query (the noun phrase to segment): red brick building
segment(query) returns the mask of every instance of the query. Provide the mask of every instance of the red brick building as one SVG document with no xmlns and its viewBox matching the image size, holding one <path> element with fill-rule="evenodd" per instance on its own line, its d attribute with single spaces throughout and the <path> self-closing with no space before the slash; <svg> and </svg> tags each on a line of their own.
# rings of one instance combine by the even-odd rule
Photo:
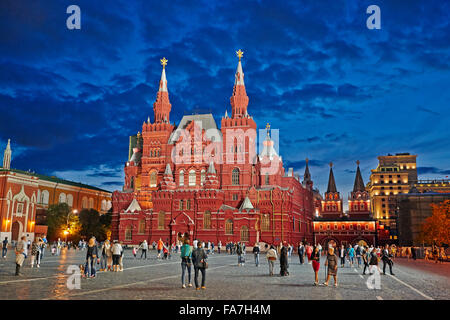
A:
<svg viewBox="0 0 450 320">
<path fill-rule="evenodd" d="M 337 190 L 332 167 L 332 163 L 330 163 L 330 170 L 328 187 L 321 204 L 320 212 L 314 218 L 314 239 L 315 243 L 319 243 L 326 248 L 328 244 L 345 245 L 353 245 L 357 244 L 372 245 L 376 245 L 376 222 L 371 215 L 369 193 L 366 191 L 360 170 L 358 160 L 354 187 L 348 198 L 348 212 L 343 213 L 343 200 L 340 194 Z"/>
<path fill-rule="evenodd" d="M 258 241 L 273 243 L 284 241 L 295 243 L 302 240 L 312 242 L 312 223 L 314 208 L 313 184 L 307 168 L 303 184 L 290 168 L 286 174 L 282 161 L 275 148 L 269 124 L 264 132 L 262 151 L 257 154 L 257 125 L 247 110 L 249 101 L 244 84 L 244 75 L 241 62 L 242 52 L 238 51 L 239 60 L 231 99 L 231 117 L 226 110 L 219 129 L 212 114 L 185 115 L 177 125 L 170 123 L 171 104 L 169 98 L 165 69 L 166 59 L 161 60 L 163 68 L 156 99 L 153 105 L 154 121 L 147 120 L 143 124 L 141 133 L 131 137 L 128 159 L 125 165 L 125 183 L 122 191 L 113 192 L 113 207 L 112 238 L 121 240 L 126 244 L 135 244 L 145 240 L 152 242 L 160 239 L 173 243 L 179 232 L 189 232 L 192 238 L 216 242 L 243 241 L 250 245 Z"/>
</svg>

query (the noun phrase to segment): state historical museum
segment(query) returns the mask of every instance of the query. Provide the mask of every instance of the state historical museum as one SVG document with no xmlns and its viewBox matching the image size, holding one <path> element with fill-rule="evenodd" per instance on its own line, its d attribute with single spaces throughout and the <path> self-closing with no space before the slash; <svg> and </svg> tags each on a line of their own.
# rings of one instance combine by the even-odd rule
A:
<svg viewBox="0 0 450 320">
<path fill-rule="evenodd" d="M 125 164 L 125 183 L 122 191 L 114 191 L 112 200 L 113 206 L 112 239 L 117 239 L 127 244 L 136 244 L 146 240 L 150 243 L 161 238 L 165 242 L 173 243 L 179 233 L 188 232 L 192 239 L 215 242 L 244 241 L 249 246 L 256 242 L 277 243 L 284 241 L 294 244 L 300 241 L 313 242 L 313 227 L 314 197 L 313 186 L 307 165 L 303 182 L 290 169 L 286 173 L 281 158 L 275 149 L 269 124 L 263 131 L 262 146 L 257 153 L 257 125 L 247 110 L 249 99 L 246 93 L 241 59 L 243 52 L 237 52 L 239 58 L 231 100 L 231 117 L 226 110 L 219 129 L 212 114 L 185 115 L 177 125 L 170 122 L 171 104 L 169 98 L 165 69 L 167 59 L 160 59 L 163 67 L 156 99 L 153 105 L 154 121 L 147 120 L 142 127 L 142 133 L 130 137 L 129 159 Z"/>
</svg>

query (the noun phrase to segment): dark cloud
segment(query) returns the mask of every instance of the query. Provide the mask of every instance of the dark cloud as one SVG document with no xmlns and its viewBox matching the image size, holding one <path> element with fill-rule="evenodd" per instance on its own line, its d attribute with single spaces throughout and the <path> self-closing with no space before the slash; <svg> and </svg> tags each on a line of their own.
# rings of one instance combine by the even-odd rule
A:
<svg viewBox="0 0 450 320">
<path fill-rule="evenodd" d="M 230 101 L 237 60 L 234 53 L 239 47 L 245 51 L 243 62 L 246 87 L 250 100 L 248 111 L 261 129 L 268 121 L 282 133 L 280 144 L 286 165 L 304 170 L 304 160 L 296 160 L 299 154 L 307 154 L 316 159 L 353 159 L 355 154 L 369 154 L 373 159 L 386 150 L 410 150 L 419 154 L 427 153 L 428 157 L 449 158 L 448 105 L 450 98 L 448 91 L 450 51 L 450 4 L 439 1 L 407 1 L 379 1 L 382 12 L 382 30 L 368 30 L 365 25 L 369 1 L 338 2 L 258 1 L 245 2 L 234 0 L 224 2 L 183 0 L 165 1 L 116 1 L 107 5 L 85 0 L 77 1 L 82 13 L 82 30 L 66 29 L 66 7 L 72 3 L 65 1 L 46 1 L 2 0 L 0 4 L 0 129 L 0 142 L 11 137 L 14 147 L 13 166 L 43 172 L 78 170 L 88 179 L 97 177 L 100 185 L 120 188 L 124 162 L 128 151 L 128 136 L 137 133 L 148 116 L 153 120 L 153 105 L 161 74 L 159 59 L 165 56 L 169 61 L 166 71 L 172 108 L 171 121 L 177 123 L 185 113 L 211 111 L 219 124 L 226 108 L 230 114 Z M 327 162 L 310 159 L 310 166 L 316 166 L 319 184 L 326 183 Z M 442 165 L 431 160 L 421 172 L 442 174 L 448 170 L 438 169 Z M 353 164 L 341 167 L 343 173 L 353 173 Z M 350 175 L 342 184 L 351 186 L 354 176 Z M 411 134 L 412 127 L 415 133 L 413 139 L 404 139 Z"/>
</svg>

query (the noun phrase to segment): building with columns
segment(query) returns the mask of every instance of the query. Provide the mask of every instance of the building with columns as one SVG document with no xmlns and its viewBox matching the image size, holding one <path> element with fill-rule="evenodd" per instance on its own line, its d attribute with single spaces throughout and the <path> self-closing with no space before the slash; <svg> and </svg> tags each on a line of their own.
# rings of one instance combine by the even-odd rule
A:
<svg viewBox="0 0 450 320">
<path fill-rule="evenodd" d="M 364 184 L 359 166 L 359 161 L 357 161 L 357 167 L 353 190 L 349 195 L 348 200 L 348 212 L 343 212 L 343 201 L 337 189 L 332 166 L 330 162 L 330 169 L 328 187 L 321 204 L 321 211 L 314 218 L 314 237 L 315 243 L 319 243 L 326 248 L 329 244 L 338 246 L 343 245 L 376 245 L 377 225 L 371 214 L 369 193 L 367 192 Z"/>
<path fill-rule="evenodd" d="M 60 203 L 67 203 L 71 208 L 75 209 L 79 212 L 83 209 L 94 209 L 102 213 L 106 213 L 111 207 L 111 192 L 87 185 L 40 174 L 11 168 L 11 157 L 12 153 L 9 139 L 4 154 L 3 165 L 0 171 L 0 239 L 7 237 L 10 241 L 18 240 L 22 235 L 26 235 L 28 239 L 33 240 L 35 236 L 46 234 L 47 228 L 43 223 L 42 217 L 45 217 L 45 212 L 49 205 Z"/>
<path fill-rule="evenodd" d="M 271 129 L 267 123 L 262 149 L 257 153 L 257 125 L 248 111 L 249 98 L 246 93 L 243 68 L 241 61 L 243 51 L 237 51 L 239 57 L 232 94 L 230 99 L 231 115 L 226 111 L 220 122 L 220 129 L 212 114 L 185 115 L 177 125 L 169 120 L 172 107 L 170 102 L 165 68 L 167 60 L 161 58 L 162 70 L 161 78 L 153 107 L 154 119 L 150 122 L 150 116 L 142 126 L 142 132 L 130 138 L 129 155 L 124 167 L 125 179 L 123 190 L 113 192 L 112 238 L 121 240 L 126 244 L 137 244 L 144 240 L 151 242 L 161 239 L 165 242 L 173 243 L 178 234 L 188 232 L 192 238 L 216 242 L 243 241 L 249 246 L 256 242 L 277 243 L 281 241 L 296 243 L 302 240 L 312 242 L 312 221 L 314 209 L 313 183 L 308 170 L 302 183 L 290 168 L 286 173 L 282 160 L 275 147 Z"/>
</svg>

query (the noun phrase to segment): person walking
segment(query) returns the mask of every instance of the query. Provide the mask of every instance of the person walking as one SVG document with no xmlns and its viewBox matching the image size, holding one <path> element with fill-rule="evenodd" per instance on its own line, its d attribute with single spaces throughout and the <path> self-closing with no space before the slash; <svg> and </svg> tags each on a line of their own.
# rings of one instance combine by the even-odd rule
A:
<svg viewBox="0 0 450 320">
<path fill-rule="evenodd" d="M 238 258 L 238 266 L 242 266 L 242 247 L 239 241 L 237 244 L 236 242 L 236 251 Z"/>
<path fill-rule="evenodd" d="M 411 253 L 413 260 L 416 260 L 416 248 L 414 247 L 411 248 Z"/>
<path fill-rule="evenodd" d="M 277 260 L 277 253 L 275 248 L 272 244 L 267 252 L 266 257 L 268 261 L 269 269 L 269 275 L 272 276 L 273 276 L 274 272 L 275 261 Z"/>
<path fill-rule="evenodd" d="M 192 262 L 194 266 L 194 280 L 196 288 L 196 290 L 200 290 L 200 287 L 198 283 L 198 275 L 200 271 L 202 274 L 201 288 L 206 289 L 205 285 L 206 277 L 207 259 L 207 255 L 205 251 L 202 246 L 202 242 L 198 241 L 197 247 L 192 253 Z"/>
<path fill-rule="evenodd" d="M 220 240 L 218 243 L 217 249 L 218 247 L 218 254 L 222 253 L 221 252 L 221 250 L 222 244 Z"/>
<path fill-rule="evenodd" d="M 181 261 L 182 274 L 181 276 L 182 288 L 186 288 L 185 279 L 185 272 L 187 269 L 188 273 L 188 287 L 192 287 L 191 277 L 192 253 L 192 246 L 191 248 L 189 239 L 184 239 L 184 243 L 181 247 L 180 253 Z"/>
<path fill-rule="evenodd" d="M 345 251 L 344 245 L 341 245 L 341 248 L 339 250 L 339 256 L 341 263 L 341 267 L 342 269 L 345 265 L 346 249 Z"/>
<path fill-rule="evenodd" d="M 300 264 L 303 265 L 304 263 L 304 259 L 305 249 L 303 243 L 304 242 L 300 242 L 298 247 L 297 249 L 299 257 Z"/>
<path fill-rule="evenodd" d="M 8 237 L 4 237 L 6 238 L 2 241 L 2 256 L 5 260 L 6 259 L 7 251 L 8 241 Z"/>
<path fill-rule="evenodd" d="M 389 251 L 389 246 L 390 245 L 386 244 L 384 249 L 382 252 L 381 258 L 383 262 L 383 275 L 385 275 L 386 267 L 386 265 L 389 265 L 390 273 L 391 275 L 395 275 L 394 274 L 392 270 L 393 263 L 391 259 L 391 255 Z"/>
<path fill-rule="evenodd" d="M 48 242 L 45 234 L 42 238 L 41 252 L 40 256 L 40 260 L 42 261 L 45 255 L 45 250 L 48 244 Z"/>
<path fill-rule="evenodd" d="M 355 251 L 356 259 L 358 266 L 359 269 L 361 264 L 362 264 L 361 253 L 361 246 L 357 245 L 354 247 L 356 247 Z"/>
<path fill-rule="evenodd" d="M 107 265 L 106 245 L 107 242 L 109 242 L 109 240 L 105 240 L 102 244 L 101 249 L 100 266 L 99 272 L 100 270 L 100 272 L 105 271 L 106 271 Z"/>
<path fill-rule="evenodd" d="M 89 278 L 95 278 L 96 276 L 96 269 L 95 265 L 98 257 L 98 250 L 95 239 L 93 236 L 92 238 L 90 238 L 88 243 L 86 256 L 85 271 L 85 276 Z"/>
<path fill-rule="evenodd" d="M 255 244 L 252 251 L 254 255 L 255 260 L 255 264 L 257 268 L 259 265 L 259 258 L 260 250 L 259 245 L 260 244 L 256 243 Z"/>
<path fill-rule="evenodd" d="M 331 276 L 333 276 L 334 280 L 334 286 L 336 287 L 338 286 L 337 279 L 338 259 L 334 252 L 334 248 L 330 247 L 328 251 L 327 257 L 325 262 L 325 266 L 328 267 L 327 278 L 324 284 L 326 286 L 328 286 L 328 283 Z"/>
<path fill-rule="evenodd" d="M 362 253 L 362 257 L 364 264 L 363 275 L 367 274 L 366 273 L 366 269 L 370 271 L 370 267 L 369 263 L 370 259 L 370 253 L 367 246 L 365 248 L 364 246 Z"/>
<path fill-rule="evenodd" d="M 144 240 L 141 244 L 140 246 L 141 250 L 142 250 L 140 259 L 142 259 L 143 256 L 145 256 L 145 260 L 147 260 L 147 257 L 148 245 L 146 240 Z"/>
<path fill-rule="evenodd" d="M 157 259 L 160 259 L 161 257 L 161 251 L 163 250 L 164 244 L 161 238 L 158 241 L 157 246 L 157 250 L 158 254 L 157 255 Z"/>
<path fill-rule="evenodd" d="M 311 264 L 311 257 L 313 250 L 312 246 L 308 244 L 306 248 L 306 253 L 308 260 L 308 264 Z"/>
<path fill-rule="evenodd" d="M 119 271 L 122 272 L 123 272 L 123 265 L 124 249 L 123 243 L 122 241 L 118 242 L 120 243 L 121 249 L 119 261 Z"/>
<path fill-rule="evenodd" d="M 319 277 L 318 275 L 320 267 L 320 252 L 318 247 L 316 246 L 315 246 L 311 254 L 311 258 L 313 270 L 315 274 L 315 280 L 314 285 L 316 285 L 316 287 L 319 283 Z"/>
<path fill-rule="evenodd" d="M 112 252 L 112 244 L 111 246 L 110 240 L 106 240 L 105 243 L 106 262 L 107 264 L 107 271 L 113 271 L 112 268 L 113 263 Z"/>
<path fill-rule="evenodd" d="M 349 246 L 348 254 L 350 263 L 350 267 L 352 267 L 354 263 L 355 251 L 353 247 L 351 246 Z"/>
<path fill-rule="evenodd" d="M 59 256 L 61 252 L 62 243 L 61 242 L 60 238 L 58 238 L 56 245 L 56 255 Z"/>
<path fill-rule="evenodd" d="M 376 252 L 376 250 L 371 250 L 368 255 L 369 259 L 369 273 L 370 275 L 374 274 L 375 270 L 379 271 L 378 264 L 379 261 Z"/>
<path fill-rule="evenodd" d="M 26 236 L 22 236 L 21 238 L 16 245 L 15 250 L 16 257 L 15 261 L 16 265 L 16 269 L 15 276 L 21 276 L 20 269 L 22 267 L 23 263 L 27 256 L 27 247 Z"/>
<path fill-rule="evenodd" d="M 120 260 L 120 256 L 122 251 L 122 247 L 118 241 L 114 239 L 113 244 L 113 245 L 111 249 L 112 253 L 113 266 L 113 270 L 114 272 L 118 272 L 119 270 Z"/>
<path fill-rule="evenodd" d="M 288 268 L 289 267 L 288 262 L 288 248 L 286 245 L 286 243 L 283 243 L 285 244 L 281 247 L 280 254 L 280 276 L 287 276 L 289 275 Z"/>
<path fill-rule="evenodd" d="M 37 238 L 33 243 L 31 249 L 31 268 L 35 267 L 34 266 L 34 262 L 36 261 L 36 267 L 39 268 L 40 266 L 40 258 L 41 242 L 42 242 L 40 238 Z"/>
</svg>

